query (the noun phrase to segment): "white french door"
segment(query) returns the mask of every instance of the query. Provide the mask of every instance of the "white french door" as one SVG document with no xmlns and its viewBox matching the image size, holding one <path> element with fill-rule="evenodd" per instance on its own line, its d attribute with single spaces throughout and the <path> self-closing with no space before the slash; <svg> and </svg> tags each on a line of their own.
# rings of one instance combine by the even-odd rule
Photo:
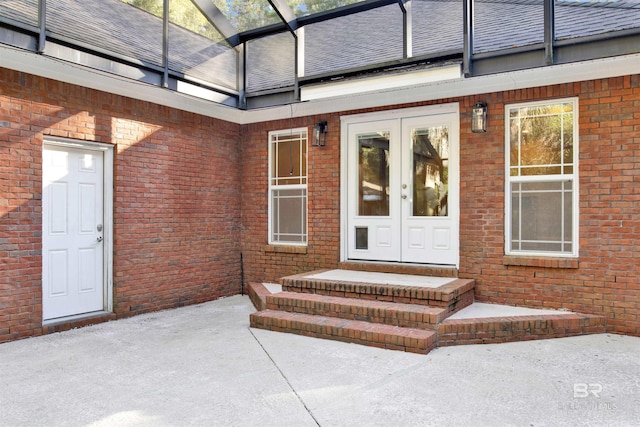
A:
<svg viewBox="0 0 640 427">
<path fill-rule="evenodd" d="M 43 281 L 43 320 L 47 320 L 103 310 L 105 306 L 104 245 L 104 151 L 46 144 L 43 150 Z"/>
<path fill-rule="evenodd" d="M 346 243 L 347 259 L 457 265 L 459 257 L 459 227 L 458 112 L 424 114 L 429 112 L 421 108 L 419 116 L 414 109 L 404 115 L 388 119 L 368 120 L 366 116 L 346 124 L 347 139 L 346 160 L 347 164 Z"/>
</svg>

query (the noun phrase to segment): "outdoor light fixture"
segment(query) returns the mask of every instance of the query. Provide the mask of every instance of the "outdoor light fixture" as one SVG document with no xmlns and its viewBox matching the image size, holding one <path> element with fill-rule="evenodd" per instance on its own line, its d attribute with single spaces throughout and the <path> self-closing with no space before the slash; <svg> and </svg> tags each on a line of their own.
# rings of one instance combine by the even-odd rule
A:
<svg viewBox="0 0 640 427">
<path fill-rule="evenodd" d="M 484 102 L 477 102 L 474 106 L 472 110 L 472 116 L 471 129 L 473 133 L 482 133 L 486 132 L 487 114 L 487 104 Z"/>
<path fill-rule="evenodd" d="M 313 128 L 313 139 L 312 146 L 325 146 L 326 140 L 326 134 L 328 130 L 328 126 L 326 121 L 316 123 Z"/>
</svg>

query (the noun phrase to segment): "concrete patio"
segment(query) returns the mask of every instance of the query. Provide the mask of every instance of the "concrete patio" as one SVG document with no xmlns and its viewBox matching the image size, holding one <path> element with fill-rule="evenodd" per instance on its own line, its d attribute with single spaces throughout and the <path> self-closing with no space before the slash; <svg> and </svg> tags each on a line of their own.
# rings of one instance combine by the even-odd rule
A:
<svg viewBox="0 0 640 427">
<path fill-rule="evenodd" d="M 491 426 L 512 425 L 529 426 L 596 425 L 637 426 L 640 419 L 640 338 L 606 334 L 504 344 L 478 345 L 438 348 L 425 356 L 248 328 L 248 320 L 253 307 L 247 296 L 236 296 L 200 305 L 143 315 L 65 332 L 0 345 L 0 426 L 212 426 L 371 426 L 380 425 Z"/>
</svg>

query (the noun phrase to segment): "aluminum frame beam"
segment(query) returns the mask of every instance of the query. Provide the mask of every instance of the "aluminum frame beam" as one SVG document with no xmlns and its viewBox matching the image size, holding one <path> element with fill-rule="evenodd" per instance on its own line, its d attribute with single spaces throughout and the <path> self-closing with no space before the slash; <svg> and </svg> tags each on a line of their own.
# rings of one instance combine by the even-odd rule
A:
<svg viewBox="0 0 640 427">
<path fill-rule="evenodd" d="M 544 34 L 545 56 L 545 64 L 550 65 L 554 63 L 555 22 L 555 0 L 544 0 Z"/>
<path fill-rule="evenodd" d="M 39 31 L 37 47 L 37 53 L 43 53 L 45 49 L 46 39 L 46 0 L 39 0 L 38 9 L 38 21 Z"/>
<path fill-rule="evenodd" d="M 474 0 L 464 0 L 463 5 L 463 74 L 466 78 L 473 74 L 472 63 L 473 59 L 474 41 Z"/>
</svg>

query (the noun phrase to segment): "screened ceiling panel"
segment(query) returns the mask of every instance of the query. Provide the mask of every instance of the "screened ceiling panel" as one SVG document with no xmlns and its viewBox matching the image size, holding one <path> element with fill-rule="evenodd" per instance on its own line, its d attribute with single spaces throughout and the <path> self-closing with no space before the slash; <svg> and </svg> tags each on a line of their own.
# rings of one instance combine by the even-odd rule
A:
<svg viewBox="0 0 640 427">
<path fill-rule="evenodd" d="M 32 26 L 38 26 L 38 0 L 2 0 L 0 3 L 0 15 L 14 21 Z"/>
<path fill-rule="evenodd" d="M 249 41 L 247 44 L 247 91 L 250 92 L 293 86 L 295 83 L 295 41 L 291 33 L 288 32 Z"/>
<path fill-rule="evenodd" d="M 304 26 L 305 54 L 305 76 L 311 76 L 395 60 L 402 59 L 404 54 L 403 31 L 403 15 L 399 5 L 391 5 L 310 25 Z"/>
<path fill-rule="evenodd" d="M 412 30 L 413 56 L 420 56 L 455 50 L 461 50 L 463 46 L 463 29 L 462 20 L 463 5 L 462 0 L 412 0 Z"/>
<path fill-rule="evenodd" d="M 280 19 L 267 0 L 255 0 L 251 1 L 241 0 L 213 0 L 216 5 L 234 27 L 240 32 L 246 31 L 274 24 L 281 23 Z"/>
<path fill-rule="evenodd" d="M 169 30 L 169 69 L 178 73 L 233 90 L 237 90 L 237 54 L 235 50 L 227 46 L 205 40 L 194 40 L 193 34 L 185 35 L 183 29 L 173 26 Z"/>
<path fill-rule="evenodd" d="M 452 56 L 468 61 L 469 76 L 544 66 L 561 61 L 567 62 L 640 52 L 640 0 L 555 0 L 555 47 L 544 51 L 550 56 L 538 61 L 535 55 L 523 54 L 522 50 L 542 51 L 545 36 L 544 0 L 473 0 L 473 52 L 465 52 L 463 10 L 464 0 L 275 0 L 272 6 L 268 0 L 169 0 L 169 26 L 166 40 L 163 23 L 165 0 L 51 0 L 41 3 L 37 0 L 0 0 L 0 43 L 138 79 L 153 84 L 176 88 L 181 80 L 203 85 L 221 93 L 230 105 L 246 107 L 245 93 L 254 98 L 264 95 L 265 103 L 253 102 L 252 106 L 295 99 L 302 86 L 342 75 L 382 73 L 391 68 L 396 72 L 411 72 L 408 68 L 397 71 L 397 65 L 413 65 L 430 55 L 434 62 L 451 60 Z M 38 15 L 41 5 L 46 7 L 46 33 L 40 32 Z M 274 7 L 278 7 L 289 28 L 296 31 L 296 37 L 289 32 Z M 410 28 L 404 28 L 404 16 L 410 19 Z M 480 64 L 475 73 L 472 63 Z M 405 30 L 411 32 L 405 41 Z"/>
<path fill-rule="evenodd" d="M 80 43 L 97 48 L 102 51 L 111 52 L 158 66 L 162 66 L 162 20 L 145 11 L 118 1 L 85 0 L 81 1 L 47 1 L 47 28 L 53 35 L 74 40 Z"/>
<path fill-rule="evenodd" d="M 612 0 L 604 1 L 557 1 L 555 9 L 556 25 L 556 40 L 568 39 L 585 36 L 589 36 L 636 28 L 640 28 L 640 0 Z"/>
<path fill-rule="evenodd" d="M 237 52 L 221 40 L 225 39 L 190 1 L 173 4 L 180 7 L 170 8 L 169 20 L 171 24 L 169 28 L 169 69 L 193 78 L 234 90 L 237 90 Z"/>
<path fill-rule="evenodd" d="M 286 0 L 288 5 L 297 17 L 306 16 L 317 13 L 326 12 L 334 9 L 340 7 L 362 2 L 365 0 L 291 0 Z"/>
<path fill-rule="evenodd" d="M 476 0 L 475 5 L 474 53 L 486 52 L 518 47 L 522 47 L 544 42 L 544 19 L 543 0 Z"/>
</svg>

